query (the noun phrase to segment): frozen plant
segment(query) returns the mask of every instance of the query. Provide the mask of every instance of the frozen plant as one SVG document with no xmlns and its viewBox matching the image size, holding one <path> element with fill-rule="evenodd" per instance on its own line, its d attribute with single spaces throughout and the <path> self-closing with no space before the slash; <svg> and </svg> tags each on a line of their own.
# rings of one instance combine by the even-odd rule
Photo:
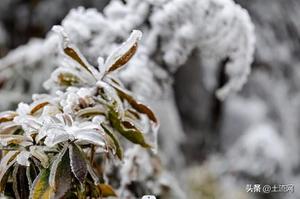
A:
<svg viewBox="0 0 300 199">
<path fill-rule="evenodd" d="M 121 161 L 128 162 L 124 156 L 124 150 L 131 148 L 130 142 L 145 148 L 156 149 L 156 133 L 159 124 L 153 112 L 145 105 L 135 100 L 114 75 L 116 71 L 126 64 L 136 52 L 141 35 L 140 31 L 134 30 L 127 41 L 114 51 L 105 61 L 101 58 L 98 59 L 98 67 L 92 66 L 71 42 L 61 26 L 54 26 L 54 31 L 61 37 L 61 50 L 64 56 L 59 60 L 60 66 L 52 74 L 50 79 L 45 83 L 45 88 L 58 90 L 49 94 L 33 95 L 33 100 L 31 104 L 20 103 L 16 111 L 7 111 L 0 114 L 0 144 L 2 152 L 2 157 L 0 165 L 0 190 L 3 194 L 17 198 L 31 198 L 35 199 L 42 198 L 99 198 L 121 195 L 129 191 L 124 186 L 113 186 L 109 184 L 111 180 L 105 171 L 107 167 L 122 165 Z"/>
<path fill-rule="evenodd" d="M 61 23 L 71 40 L 77 45 L 88 60 L 96 66 L 98 55 L 105 57 L 118 46 L 119 42 L 127 38 L 132 29 L 141 29 L 144 34 L 144 38 L 136 55 L 118 75 L 126 87 L 152 105 L 162 122 L 160 130 L 167 133 L 160 133 L 161 148 L 165 156 L 164 160 L 174 168 L 173 161 L 180 165 L 178 145 L 184 141 L 184 137 L 179 114 L 174 95 L 172 84 L 175 72 L 181 67 L 189 65 L 196 71 L 200 68 L 203 74 L 198 74 L 207 91 L 204 96 L 197 97 L 201 103 L 216 92 L 221 99 L 237 91 L 244 85 L 250 72 L 250 65 L 253 57 L 254 45 L 254 28 L 247 12 L 231 0 L 118 0 L 113 0 L 100 12 L 93 8 L 86 9 L 82 7 L 71 10 Z M 32 43 L 12 51 L 0 61 L 0 68 L 6 68 L 0 76 L 4 73 L 6 80 L 0 92 L 0 96 L 10 96 L 0 101 L 0 106 L 4 107 L 11 106 L 16 98 L 13 94 L 18 93 L 22 94 L 19 98 L 26 96 L 30 93 L 36 93 L 38 89 L 31 89 L 36 85 L 41 85 L 40 81 L 50 68 L 49 63 L 57 59 L 55 55 L 56 49 L 54 44 L 58 41 L 55 36 L 49 34 L 40 42 L 48 45 L 40 45 L 33 49 Z M 219 77 L 222 72 L 228 81 L 221 83 Z M 30 71 L 30 75 L 24 83 L 26 71 Z M 195 58 L 195 54 L 199 55 L 199 60 L 188 63 Z M 219 65 L 223 60 L 228 60 L 224 66 Z M 24 85 L 30 85 L 28 90 L 23 90 Z M 203 110 L 200 114 L 206 114 L 207 109 Z M 48 53 L 31 53 L 35 51 Z M 19 73 L 10 72 L 14 70 Z"/>
</svg>

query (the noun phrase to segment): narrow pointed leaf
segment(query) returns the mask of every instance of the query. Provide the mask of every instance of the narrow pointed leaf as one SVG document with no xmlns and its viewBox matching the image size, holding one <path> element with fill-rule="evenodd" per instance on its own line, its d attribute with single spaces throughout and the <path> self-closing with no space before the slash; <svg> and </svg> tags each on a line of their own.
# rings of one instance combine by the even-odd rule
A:
<svg viewBox="0 0 300 199">
<path fill-rule="evenodd" d="M 49 164 L 49 159 L 45 152 L 44 151 L 42 147 L 33 146 L 31 147 L 30 148 L 30 153 L 31 153 L 33 157 L 37 158 L 41 163 L 41 165 L 45 168 L 47 168 Z"/>
<path fill-rule="evenodd" d="M 65 144 L 62 150 L 56 155 L 54 160 L 51 165 L 50 169 L 49 180 L 49 184 L 55 191 L 56 185 L 55 179 L 56 177 L 57 169 L 59 165 L 62 160 L 63 156 L 65 155 L 68 148 L 68 146 L 69 145 Z"/>
<path fill-rule="evenodd" d="M 81 109 L 76 113 L 76 117 L 89 117 L 99 115 L 105 115 L 105 109 L 101 106 L 96 106 L 94 107 L 89 107 L 82 109 Z"/>
<path fill-rule="evenodd" d="M 15 195 L 15 196 L 17 199 L 19 198 L 21 199 L 30 197 L 29 196 L 29 187 L 28 180 L 26 176 L 26 173 L 27 167 L 16 164 L 13 171 L 13 188 Z"/>
<path fill-rule="evenodd" d="M 0 192 L 2 192 L 4 191 L 10 169 L 12 166 L 16 161 L 16 156 L 20 153 L 17 151 L 10 151 L 1 159 L 0 166 Z"/>
<path fill-rule="evenodd" d="M 0 123 L 11 121 L 18 115 L 16 112 L 12 111 L 6 111 L 1 113 L 0 114 Z"/>
<path fill-rule="evenodd" d="M 133 31 L 129 38 L 128 38 L 126 42 L 125 42 L 108 57 L 105 64 L 106 72 L 108 73 L 118 69 L 122 66 L 124 65 L 132 58 L 136 51 L 138 46 L 138 41 L 139 41 L 141 37 L 141 33 L 142 32 L 134 30 L 136 31 Z"/>
<path fill-rule="evenodd" d="M 87 162 L 87 169 L 89 174 L 92 178 L 94 182 L 94 184 L 99 184 L 100 178 L 94 170 L 90 164 L 90 163 Z"/>
<path fill-rule="evenodd" d="M 79 52 L 75 49 L 71 47 L 68 47 L 64 48 L 64 50 L 65 54 L 72 58 L 74 60 L 87 70 L 88 72 L 92 73 L 88 66 L 87 67 L 87 62 Z"/>
<path fill-rule="evenodd" d="M 56 199 L 57 197 L 57 199 L 61 198 L 66 195 L 66 194 L 71 188 L 71 184 L 72 178 L 69 155 L 68 153 L 65 153 L 62 158 L 56 170 L 55 177 L 54 197 L 52 198 Z"/>
<path fill-rule="evenodd" d="M 14 122 L 13 121 L 9 121 L 9 122 L 0 123 L 0 134 L 12 134 L 18 130 L 19 128 L 20 130 L 20 125 L 18 125 Z"/>
<path fill-rule="evenodd" d="M 112 84 L 111 85 L 117 90 L 118 94 L 122 100 L 126 100 L 132 107 L 140 113 L 146 114 L 149 118 L 151 120 L 156 124 L 158 124 L 158 121 L 155 115 L 151 109 L 145 105 L 139 102 L 132 97 L 129 92 L 112 82 Z"/>
<path fill-rule="evenodd" d="M 21 135 L 0 135 L 0 146 L 7 146 L 11 144 L 17 145 L 23 143 L 27 141 L 29 141 L 25 136 Z"/>
<path fill-rule="evenodd" d="M 110 136 L 110 137 L 113 141 L 116 148 L 116 153 L 117 157 L 121 160 L 123 159 L 123 149 L 118 139 L 113 133 L 111 129 L 104 124 L 101 124 L 102 128 L 104 129 L 108 136 Z"/>
<path fill-rule="evenodd" d="M 31 105 L 31 109 L 30 114 L 32 114 L 32 115 L 38 111 L 43 108 L 50 103 L 47 101 L 38 101 L 40 102 L 36 102 Z"/>
</svg>

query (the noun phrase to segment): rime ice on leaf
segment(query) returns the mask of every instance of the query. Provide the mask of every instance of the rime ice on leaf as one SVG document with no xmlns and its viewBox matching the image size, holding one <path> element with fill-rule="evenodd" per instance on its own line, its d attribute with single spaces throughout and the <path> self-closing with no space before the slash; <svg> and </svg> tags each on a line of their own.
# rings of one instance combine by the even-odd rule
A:
<svg viewBox="0 0 300 199">
<path fill-rule="evenodd" d="M 122 84 L 112 73 L 126 64 L 135 54 L 142 33 L 135 30 L 129 38 L 106 59 L 105 63 L 99 58 L 99 68 L 92 66 L 76 47 L 72 44 L 63 28 L 55 25 L 54 31 L 58 33 L 61 40 L 60 45 L 63 58 L 59 59 L 60 66 L 52 73 L 51 77 L 44 85 L 51 90 L 55 87 L 60 89 L 56 93 L 39 95 L 34 95 L 32 104 L 20 103 L 17 111 L 7 111 L 0 114 L 0 149 L 10 152 L 5 153 L 0 164 L 1 170 L 0 175 L 1 183 L 5 184 L 10 176 L 18 176 L 19 165 L 24 166 L 28 180 L 33 184 L 29 188 L 25 182 L 21 188 L 30 189 L 30 198 L 36 198 L 67 197 L 69 192 L 81 197 L 108 197 L 117 195 L 113 188 L 104 181 L 103 173 L 99 169 L 96 162 L 101 158 L 111 160 L 123 160 L 123 147 L 129 148 L 128 143 L 136 144 L 146 148 L 154 147 L 155 140 L 148 139 L 147 134 L 155 134 L 158 127 L 158 121 L 152 110 L 145 105 L 135 100 Z M 15 197 L 19 194 L 15 187 Z M 124 139 L 130 142 L 123 143 Z M 9 167 L 14 167 L 13 172 Z M 76 182 L 72 187 L 71 182 Z"/>
</svg>

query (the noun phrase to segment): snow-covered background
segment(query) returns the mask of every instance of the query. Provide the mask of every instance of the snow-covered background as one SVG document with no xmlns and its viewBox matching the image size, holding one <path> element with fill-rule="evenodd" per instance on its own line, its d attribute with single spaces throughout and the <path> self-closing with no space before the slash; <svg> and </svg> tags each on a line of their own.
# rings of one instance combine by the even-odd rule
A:
<svg viewBox="0 0 300 199">
<path fill-rule="evenodd" d="M 292 199 L 300 198 L 300 169 L 299 146 L 300 136 L 300 23 L 300 0 L 235 0 L 89 0 L 0 0 L 0 111 L 15 109 L 19 101 L 30 102 L 32 94 L 45 92 L 43 84 L 58 65 L 58 36 L 50 31 L 53 25 L 61 24 L 72 40 L 92 64 L 97 65 L 97 58 L 101 56 L 106 58 L 116 47 L 128 37 L 132 30 L 139 29 L 144 33 L 136 55 L 120 73 L 119 78 L 138 98 L 151 106 L 158 115 L 161 125 L 158 137 L 158 153 L 168 175 L 160 179 L 177 190 L 171 198 L 206 199 L 249 199 L 253 198 Z M 247 193 L 246 188 L 249 184 L 273 185 L 286 184 L 294 184 L 295 193 Z M 143 158 L 141 153 L 140 161 L 142 165 Z"/>
</svg>

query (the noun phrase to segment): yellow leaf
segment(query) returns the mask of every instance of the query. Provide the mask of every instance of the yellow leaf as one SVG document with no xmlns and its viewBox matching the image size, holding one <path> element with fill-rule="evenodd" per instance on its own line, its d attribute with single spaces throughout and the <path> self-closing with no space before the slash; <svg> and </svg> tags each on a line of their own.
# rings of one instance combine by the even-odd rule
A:
<svg viewBox="0 0 300 199">
<path fill-rule="evenodd" d="M 48 182 L 50 171 L 49 169 L 42 169 L 40 173 L 36 178 L 33 183 L 32 189 L 31 189 L 29 198 L 34 199 L 50 199 L 53 193 L 53 189 L 50 186 Z"/>
<path fill-rule="evenodd" d="M 111 197 L 109 196 L 117 197 L 117 195 L 114 190 L 110 185 L 106 184 L 100 184 L 99 183 L 98 188 L 102 197 Z"/>
</svg>

